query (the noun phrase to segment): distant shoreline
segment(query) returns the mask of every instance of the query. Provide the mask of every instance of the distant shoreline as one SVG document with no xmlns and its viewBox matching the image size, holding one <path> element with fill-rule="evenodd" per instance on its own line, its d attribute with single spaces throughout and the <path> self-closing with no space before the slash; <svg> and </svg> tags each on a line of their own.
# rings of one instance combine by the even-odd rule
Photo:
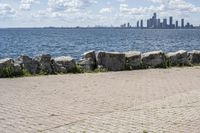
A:
<svg viewBox="0 0 200 133">
<path fill-rule="evenodd" d="M 200 27 L 188 28 L 180 29 L 182 28 L 176 29 L 155 29 L 153 28 L 151 29 L 143 27 L 145 28 L 139 28 L 133 27 L 129 28 L 113 27 L 10 27 L 8 28 L 0 28 L 1 29 L 127 29 L 142 30 L 199 30 L 200 28 Z"/>
</svg>

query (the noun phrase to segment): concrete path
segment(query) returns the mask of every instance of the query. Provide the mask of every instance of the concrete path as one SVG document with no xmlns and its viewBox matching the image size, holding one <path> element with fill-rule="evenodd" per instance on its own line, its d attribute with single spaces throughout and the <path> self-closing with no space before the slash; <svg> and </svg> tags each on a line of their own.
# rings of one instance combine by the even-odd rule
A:
<svg viewBox="0 0 200 133">
<path fill-rule="evenodd" d="M 97 132 L 114 133 L 141 133 L 145 132 L 160 133 L 166 132 L 167 133 L 200 133 L 200 67 L 190 67 L 188 68 L 156 69 L 152 70 L 145 70 L 122 72 L 114 72 L 93 74 L 67 75 L 49 76 L 33 77 L 10 79 L 0 79 L 0 133 L 32 133 L 39 132 L 66 133 L 70 132 L 91 133 Z"/>
</svg>

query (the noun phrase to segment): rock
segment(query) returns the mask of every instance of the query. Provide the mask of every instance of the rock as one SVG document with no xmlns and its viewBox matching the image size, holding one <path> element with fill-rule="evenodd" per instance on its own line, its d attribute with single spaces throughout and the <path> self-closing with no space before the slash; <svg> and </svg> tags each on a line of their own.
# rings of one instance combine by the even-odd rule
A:
<svg viewBox="0 0 200 133">
<path fill-rule="evenodd" d="M 137 69 L 141 67 L 141 52 L 133 51 L 129 51 L 131 52 L 126 52 L 125 55 L 126 59 L 126 63 L 127 69 L 134 70 L 132 69 Z"/>
<path fill-rule="evenodd" d="M 189 56 L 187 52 L 183 50 L 179 50 L 181 51 L 167 53 L 166 55 L 168 59 L 170 64 L 173 66 L 177 66 L 178 64 L 178 66 L 187 65 L 191 65 L 191 62 Z"/>
<path fill-rule="evenodd" d="M 72 71 L 76 68 L 76 64 L 74 59 L 72 57 L 68 56 L 60 56 L 62 57 L 57 57 L 53 59 L 55 61 L 55 65 L 53 65 L 57 67 L 57 70 L 55 71 L 59 72 L 60 71 L 64 73 Z"/>
<path fill-rule="evenodd" d="M 0 78 L 11 77 L 18 76 L 22 75 L 22 70 L 20 65 L 19 64 L 15 64 L 13 59 L 9 58 L 4 59 L 0 60 Z"/>
<path fill-rule="evenodd" d="M 13 67 L 14 63 L 14 60 L 10 58 L 4 58 L 6 59 L 1 59 L 0 62 L 0 69 L 11 67 Z"/>
<path fill-rule="evenodd" d="M 61 65 L 62 64 L 57 64 L 54 60 L 53 58 L 51 62 L 52 62 L 51 66 L 52 65 L 53 72 L 54 74 L 59 73 L 67 73 L 67 70 L 65 69 L 66 68 Z"/>
<path fill-rule="evenodd" d="M 77 63 L 80 67 L 82 70 L 91 71 L 95 69 L 96 67 L 96 63 L 94 61 L 85 59 L 81 59 L 83 60 L 78 61 L 78 63 Z"/>
<path fill-rule="evenodd" d="M 14 60 L 11 59 L 11 58 L 7 58 L 5 59 L 1 59 L 0 62 L 0 78 L 4 78 L 13 76 L 14 72 L 13 66 L 14 64 Z"/>
<path fill-rule="evenodd" d="M 47 54 L 43 54 L 43 55 L 38 56 L 33 59 L 38 62 L 39 62 L 40 66 L 39 64 L 39 68 L 40 72 L 43 72 L 47 74 L 52 74 L 53 72 L 51 59 L 51 55 Z"/>
<path fill-rule="evenodd" d="M 39 72 L 39 62 L 35 60 L 34 60 L 28 56 L 26 55 L 22 55 L 16 59 L 15 60 L 15 64 L 19 64 L 22 68 L 23 69 L 32 74 L 35 74 Z"/>
<path fill-rule="evenodd" d="M 23 70 L 21 66 L 19 64 L 15 64 L 15 62 L 13 66 L 14 74 L 15 76 L 22 75 L 22 71 L 23 73 L 22 69 Z"/>
<path fill-rule="evenodd" d="M 96 58 L 95 51 L 87 51 L 89 52 L 85 52 L 83 55 L 83 59 L 88 60 L 92 60 L 90 61 L 96 62 Z"/>
<path fill-rule="evenodd" d="M 126 62 L 125 55 L 124 53 L 114 52 L 98 52 L 96 55 L 97 65 L 103 66 L 105 68 L 112 71 L 116 71 L 125 70 L 125 64 Z"/>
<path fill-rule="evenodd" d="M 142 62 L 145 67 L 153 67 L 151 68 L 160 67 L 166 67 L 165 65 L 166 59 L 165 54 L 161 51 L 152 51 L 154 52 L 150 52 L 142 54 Z"/>
<path fill-rule="evenodd" d="M 200 51 L 193 50 L 195 51 L 192 51 L 188 53 L 189 55 L 189 57 L 191 61 L 191 63 L 195 65 L 200 64 Z"/>
<path fill-rule="evenodd" d="M 83 55 L 83 60 L 82 58 L 79 62 L 78 60 L 78 63 L 81 68 L 82 69 L 87 71 L 87 70 L 91 71 L 95 69 L 97 65 L 96 64 L 96 56 L 95 51 L 88 51 L 87 53 L 86 51 Z"/>
</svg>

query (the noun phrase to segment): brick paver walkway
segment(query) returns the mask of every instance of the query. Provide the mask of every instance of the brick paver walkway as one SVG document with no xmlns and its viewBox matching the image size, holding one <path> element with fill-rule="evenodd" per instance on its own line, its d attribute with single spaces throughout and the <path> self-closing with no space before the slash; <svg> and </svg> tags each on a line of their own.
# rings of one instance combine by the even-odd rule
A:
<svg viewBox="0 0 200 133">
<path fill-rule="evenodd" d="M 146 131 L 154 133 L 166 132 L 173 133 L 200 133 L 200 67 L 195 67 L 191 68 L 178 68 L 168 69 L 146 70 L 125 72 L 90 74 L 34 77 L 11 79 L 0 79 L 0 133 L 47 132 L 58 133 L 63 132 L 86 133 L 103 132 L 107 133 L 111 132 L 128 133 L 142 133 Z"/>
</svg>

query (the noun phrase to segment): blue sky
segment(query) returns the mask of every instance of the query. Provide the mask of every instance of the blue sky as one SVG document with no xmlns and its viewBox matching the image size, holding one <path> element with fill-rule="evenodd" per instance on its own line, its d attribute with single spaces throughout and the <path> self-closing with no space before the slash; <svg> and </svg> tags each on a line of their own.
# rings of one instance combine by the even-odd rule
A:
<svg viewBox="0 0 200 133">
<path fill-rule="evenodd" d="M 109 25 L 117 26 L 123 23 L 129 22 L 135 26 L 137 20 L 142 18 L 145 20 L 151 16 L 155 12 L 157 12 L 160 18 L 167 18 L 172 15 L 174 16 L 174 20 L 180 20 L 181 18 L 185 18 L 185 20 L 190 22 L 196 25 L 200 24 L 200 0 L 0 0 L 0 27 L 33 27 L 56 26 L 60 27 L 81 26 L 96 26 L 94 25 L 111 26 Z"/>
</svg>

